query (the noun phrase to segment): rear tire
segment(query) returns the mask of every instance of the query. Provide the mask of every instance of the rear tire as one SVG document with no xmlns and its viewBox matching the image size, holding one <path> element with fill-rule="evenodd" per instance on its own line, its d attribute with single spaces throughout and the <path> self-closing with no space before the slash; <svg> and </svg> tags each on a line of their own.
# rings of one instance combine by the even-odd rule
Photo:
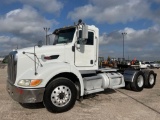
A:
<svg viewBox="0 0 160 120">
<path fill-rule="evenodd" d="M 148 88 L 153 88 L 156 82 L 156 80 L 155 73 L 152 71 L 147 72 L 149 73 L 145 73 L 146 82 L 145 83 L 145 87 Z"/>
<path fill-rule="evenodd" d="M 137 92 L 139 92 L 143 90 L 144 86 L 144 81 L 145 83 L 144 79 L 144 75 L 142 71 L 138 71 L 134 77 L 133 82 L 131 84 L 131 89 Z"/>
<path fill-rule="evenodd" d="M 76 87 L 75 86 L 73 82 L 66 78 L 57 78 L 51 82 L 47 87 L 44 94 L 43 102 L 47 110 L 51 112 L 58 113 L 67 111 L 71 109 L 74 105 L 76 101 L 77 93 Z"/>
<path fill-rule="evenodd" d="M 127 90 L 131 90 L 131 82 L 125 82 L 125 87 Z"/>
</svg>

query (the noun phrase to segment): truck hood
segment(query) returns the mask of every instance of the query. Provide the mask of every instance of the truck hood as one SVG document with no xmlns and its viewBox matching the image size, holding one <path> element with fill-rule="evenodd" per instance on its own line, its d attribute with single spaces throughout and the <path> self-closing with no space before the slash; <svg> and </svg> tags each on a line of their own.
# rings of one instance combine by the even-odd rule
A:
<svg viewBox="0 0 160 120">
<path fill-rule="evenodd" d="M 41 47 L 35 46 L 35 52 L 37 55 L 37 56 L 41 54 L 48 54 L 46 55 L 50 54 L 61 53 L 64 49 L 65 44 L 64 46 L 64 44 L 60 44 L 58 45 L 53 45 L 55 46 L 51 45 L 43 46 Z M 28 53 L 26 52 L 30 53 L 34 53 L 34 47 L 27 47 L 29 48 L 25 48 L 17 50 L 18 54 L 23 54 L 24 52 Z"/>
<path fill-rule="evenodd" d="M 34 47 L 31 47 L 17 50 L 17 75 L 22 75 L 29 70 L 35 71 L 34 70 L 36 66 L 38 72 L 42 67 L 41 68 L 40 64 L 44 66 L 48 64 L 52 65 L 52 63 L 59 62 L 64 62 L 65 60 L 65 52 L 64 47 L 65 49 L 65 44 L 60 44 L 62 45 L 51 45 L 39 47 L 36 46 L 35 48 L 35 52 L 37 57 L 35 57 L 33 53 L 34 53 Z M 47 57 L 49 56 L 54 56 L 55 57 L 50 60 L 46 59 L 43 58 Z M 55 56 L 59 56 L 57 57 L 56 58 Z M 36 65 L 35 63 L 36 61 Z"/>
</svg>

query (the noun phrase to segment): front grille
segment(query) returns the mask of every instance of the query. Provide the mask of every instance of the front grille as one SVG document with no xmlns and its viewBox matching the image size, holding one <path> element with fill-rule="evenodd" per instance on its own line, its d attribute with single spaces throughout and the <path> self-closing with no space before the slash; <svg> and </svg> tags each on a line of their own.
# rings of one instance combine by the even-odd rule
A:
<svg viewBox="0 0 160 120">
<path fill-rule="evenodd" d="M 17 58 L 16 57 L 17 51 L 13 51 L 9 53 L 8 58 L 8 81 L 12 84 L 14 84 L 16 79 L 17 69 Z"/>
</svg>

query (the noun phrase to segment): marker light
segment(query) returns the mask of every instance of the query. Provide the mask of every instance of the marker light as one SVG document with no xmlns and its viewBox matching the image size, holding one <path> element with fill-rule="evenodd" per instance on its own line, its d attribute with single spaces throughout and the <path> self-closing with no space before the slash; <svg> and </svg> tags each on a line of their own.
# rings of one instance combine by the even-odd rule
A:
<svg viewBox="0 0 160 120">
<path fill-rule="evenodd" d="M 41 80 L 39 79 L 35 79 L 37 80 L 31 80 L 30 86 L 38 86 L 41 82 Z"/>
</svg>

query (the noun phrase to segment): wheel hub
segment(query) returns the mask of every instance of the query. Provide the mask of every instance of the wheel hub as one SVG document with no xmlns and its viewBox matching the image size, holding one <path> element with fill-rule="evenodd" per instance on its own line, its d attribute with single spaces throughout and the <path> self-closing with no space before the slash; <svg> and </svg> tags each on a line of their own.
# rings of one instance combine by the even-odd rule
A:
<svg viewBox="0 0 160 120">
<path fill-rule="evenodd" d="M 64 99 L 65 95 L 65 93 L 61 92 L 59 95 L 59 97 L 61 100 Z"/>
<path fill-rule="evenodd" d="M 149 77 L 149 82 L 151 86 L 154 82 L 154 75 L 152 73 Z"/>
<path fill-rule="evenodd" d="M 62 107 L 66 105 L 70 100 L 71 98 L 71 89 L 70 91 L 69 87 L 62 85 L 57 87 L 52 91 L 51 96 L 51 100 L 54 105 L 58 107 Z"/>
<path fill-rule="evenodd" d="M 138 86 L 141 87 L 143 86 L 144 82 L 143 76 L 141 74 L 138 78 L 137 83 L 138 81 Z"/>
</svg>

